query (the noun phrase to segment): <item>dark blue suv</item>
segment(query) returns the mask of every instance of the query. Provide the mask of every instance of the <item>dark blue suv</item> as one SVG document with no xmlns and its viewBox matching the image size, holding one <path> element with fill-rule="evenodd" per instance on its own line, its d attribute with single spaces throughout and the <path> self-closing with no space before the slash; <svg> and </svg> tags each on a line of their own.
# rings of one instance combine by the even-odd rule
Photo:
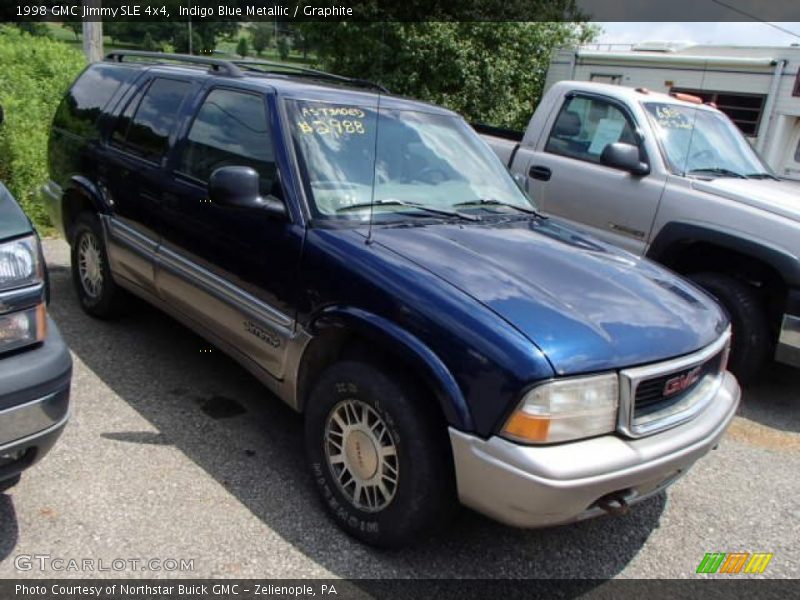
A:
<svg viewBox="0 0 800 600">
<path fill-rule="evenodd" d="M 61 104 L 52 127 L 46 200 L 71 246 L 74 283 L 84 310 L 100 319 L 119 314 L 130 292 L 164 309 L 231 355 L 305 418 L 309 470 L 331 515 L 350 533 L 376 546 L 404 545 L 448 518 L 458 501 L 508 524 L 533 527 L 619 512 L 666 487 L 716 444 L 735 412 L 740 392 L 726 365 L 730 335 L 727 317 L 707 295 L 671 273 L 540 215 L 489 148 L 458 115 L 438 107 L 390 95 L 374 84 L 304 69 L 287 70 L 269 63 L 143 53 L 116 53 L 83 72 Z"/>
</svg>

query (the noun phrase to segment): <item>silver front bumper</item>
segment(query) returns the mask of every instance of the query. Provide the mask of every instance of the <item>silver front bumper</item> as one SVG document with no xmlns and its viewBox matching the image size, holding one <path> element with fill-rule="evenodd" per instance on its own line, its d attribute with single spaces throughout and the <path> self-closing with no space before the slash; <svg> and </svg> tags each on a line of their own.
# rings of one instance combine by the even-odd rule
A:
<svg viewBox="0 0 800 600">
<path fill-rule="evenodd" d="M 46 435 L 63 427 L 69 419 L 69 397 L 68 388 L 49 394 L 45 397 L 0 411 L 0 453 L 13 446 L 29 442 L 40 436 Z"/>
<path fill-rule="evenodd" d="M 604 514 L 596 501 L 618 492 L 631 505 L 662 490 L 686 472 L 689 467 L 717 444 L 735 414 L 740 398 L 740 389 L 734 377 L 726 372 L 716 395 L 703 411 L 687 422 L 662 432 L 638 439 L 630 439 L 609 435 L 576 442 L 543 446 L 523 446 L 496 436 L 485 440 L 450 428 L 450 435 L 455 465 L 459 497 L 462 503 L 501 522 L 518 527 L 539 527 L 574 521 Z"/>
</svg>

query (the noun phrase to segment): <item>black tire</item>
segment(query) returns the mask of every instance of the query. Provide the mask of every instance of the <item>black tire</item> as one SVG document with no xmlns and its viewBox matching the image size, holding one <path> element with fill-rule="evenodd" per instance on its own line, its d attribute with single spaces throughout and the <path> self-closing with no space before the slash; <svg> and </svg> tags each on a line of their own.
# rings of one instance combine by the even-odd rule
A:
<svg viewBox="0 0 800 600">
<path fill-rule="evenodd" d="M 102 229 L 99 219 L 95 214 L 84 212 L 77 217 L 71 231 L 71 254 L 72 280 L 82 308 L 87 314 L 100 319 L 111 319 L 122 315 L 128 307 L 129 297 L 126 291 L 118 287 L 112 278 Z M 98 263 L 89 265 L 84 261 L 83 272 L 81 265 L 81 256 L 85 256 L 88 251 L 98 258 Z M 97 284 L 93 287 L 84 276 L 87 268 L 95 275 L 99 275 L 99 279 L 91 278 Z M 84 249 L 84 244 L 91 246 L 91 250 Z"/>
<path fill-rule="evenodd" d="M 16 475 L 16 476 L 0 481 L 0 494 L 10 489 L 19 483 L 20 479 L 21 479 L 21 475 Z"/>
<path fill-rule="evenodd" d="M 324 372 L 310 393 L 305 422 L 306 449 L 313 477 L 327 509 L 335 521 L 349 534 L 373 546 L 389 548 L 409 545 L 427 536 L 448 522 L 456 508 L 453 470 L 445 423 L 426 401 L 434 402 L 433 398 L 422 398 L 415 389 L 378 367 L 363 362 L 348 361 L 335 364 Z M 375 471 L 369 480 L 366 475 L 358 481 L 368 482 L 380 479 L 391 498 L 374 487 L 360 494 L 360 502 L 354 501 L 356 485 L 339 485 L 335 474 L 348 470 L 341 479 L 347 484 L 350 465 L 345 456 L 353 459 L 353 474 Z M 375 442 L 358 438 L 359 410 L 361 419 L 380 418 L 382 426 L 375 421 L 372 425 L 383 451 L 393 444 L 396 454 L 379 460 Z M 348 421 L 349 429 L 341 428 L 333 415 L 342 416 L 349 411 L 353 419 Z M 341 453 L 329 439 L 341 440 Z M 396 467 L 396 486 L 391 482 Z"/>
<path fill-rule="evenodd" d="M 737 378 L 742 385 L 752 382 L 757 376 L 769 357 L 771 341 L 765 310 L 752 287 L 729 276 L 708 272 L 690 275 L 690 279 L 705 290 L 722 304 L 730 316 L 732 325 L 732 342 L 728 368 Z"/>
</svg>

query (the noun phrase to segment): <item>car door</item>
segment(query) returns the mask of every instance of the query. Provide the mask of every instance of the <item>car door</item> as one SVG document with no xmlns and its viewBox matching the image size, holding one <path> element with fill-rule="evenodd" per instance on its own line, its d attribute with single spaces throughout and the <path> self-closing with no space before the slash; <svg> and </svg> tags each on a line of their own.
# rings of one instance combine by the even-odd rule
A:
<svg viewBox="0 0 800 600">
<path fill-rule="evenodd" d="M 191 87 L 191 81 L 178 78 L 154 77 L 143 83 L 136 92 L 123 101 L 124 107 L 111 130 L 108 142 L 102 150 L 98 162 L 98 183 L 105 189 L 112 211 L 107 221 L 109 261 L 115 275 L 149 293 L 155 293 L 154 267 L 158 238 L 159 189 L 165 178 L 164 168 L 170 146 L 174 142 L 181 107 Z"/>
<path fill-rule="evenodd" d="M 654 171 L 645 176 L 636 176 L 627 171 L 603 165 L 599 160 L 603 150 L 609 143 L 622 142 L 638 146 L 641 161 L 647 162 L 648 158 L 637 124 L 627 108 L 613 99 L 592 94 L 572 93 L 567 95 L 560 109 L 549 121 L 547 135 L 542 136 L 525 169 L 530 189 L 545 212 L 577 223 L 601 238 L 639 254 L 644 252 L 665 183 L 664 175 Z"/>
<path fill-rule="evenodd" d="M 170 179 L 162 194 L 161 247 L 159 251 L 158 289 L 164 300 L 201 326 L 216 339 L 228 345 L 227 349 L 251 361 L 275 378 L 283 378 L 285 351 L 294 334 L 297 274 L 304 229 L 292 223 L 288 216 L 276 216 L 260 210 L 235 208 L 217 205 L 209 201 L 208 180 L 216 169 L 226 166 L 250 166 L 260 174 L 262 195 L 270 194 L 283 199 L 274 152 L 273 116 L 264 93 L 228 86 L 213 87 L 202 94 L 170 166 Z"/>
</svg>

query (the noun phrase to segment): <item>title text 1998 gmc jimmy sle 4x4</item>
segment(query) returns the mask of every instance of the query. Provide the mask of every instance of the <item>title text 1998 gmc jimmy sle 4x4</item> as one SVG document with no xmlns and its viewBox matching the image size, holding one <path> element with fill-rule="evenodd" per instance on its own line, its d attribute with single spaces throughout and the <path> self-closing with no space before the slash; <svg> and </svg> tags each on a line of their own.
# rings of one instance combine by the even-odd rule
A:
<svg viewBox="0 0 800 600">
<path fill-rule="evenodd" d="M 329 512 L 348 532 L 370 543 L 387 546 L 406 544 L 446 519 L 456 500 L 506 523 L 528 527 L 561 523 L 622 509 L 666 487 L 716 444 L 735 413 L 740 394 L 736 379 L 726 371 L 730 324 L 715 302 L 698 289 L 661 268 L 541 217 L 488 147 L 458 115 L 437 107 L 388 95 L 366 83 L 311 71 L 277 72 L 269 64 L 125 52 L 89 67 L 76 81 L 57 112 L 51 133 L 49 203 L 71 245 L 75 287 L 85 311 L 100 318 L 116 314 L 127 291 L 151 301 L 232 355 L 292 407 L 305 414 L 308 465 Z"/>
<path fill-rule="evenodd" d="M 690 95 L 654 93 L 648 90 L 591 82 L 563 81 L 555 84 L 543 97 L 519 143 L 488 135 L 489 143 L 517 178 L 522 178 L 546 213 L 584 228 L 593 235 L 670 267 L 705 289 L 727 309 L 733 323 L 730 368 L 741 384 L 753 380 L 769 357 L 800 368 L 800 184 L 780 179 L 771 172 L 726 114 Z"/>
</svg>

